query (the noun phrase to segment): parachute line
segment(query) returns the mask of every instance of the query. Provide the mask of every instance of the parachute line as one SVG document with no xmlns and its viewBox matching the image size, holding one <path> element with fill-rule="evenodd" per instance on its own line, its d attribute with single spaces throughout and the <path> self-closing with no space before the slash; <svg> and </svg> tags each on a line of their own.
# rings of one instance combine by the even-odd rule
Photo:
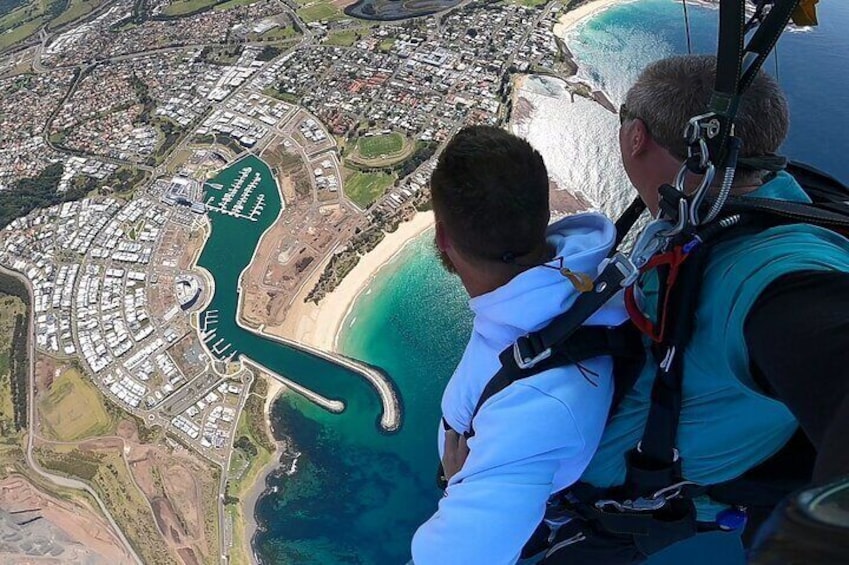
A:
<svg viewBox="0 0 849 565">
<path fill-rule="evenodd" d="M 688 54 L 691 55 L 692 53 L 692 47 L 690 29 L 689 15 L 688 13 L 687 0 L 682 0 L 683 11 L 684 15 Z"/>
</svg>

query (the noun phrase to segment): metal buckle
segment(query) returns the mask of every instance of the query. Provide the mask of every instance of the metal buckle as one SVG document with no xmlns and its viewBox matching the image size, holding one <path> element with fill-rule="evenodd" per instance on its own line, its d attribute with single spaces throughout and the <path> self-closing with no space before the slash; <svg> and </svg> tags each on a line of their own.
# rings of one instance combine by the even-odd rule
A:
<svg viewBox="0 0 849 565">
<path fill-rule="evenodd" d="M 527 369 L 531 368 L 541 361 L 545 360 L 551 356 L 552 352 L 551 348 L 548 348 L 532 358 L 525 358 L 521 351 L 520 341 L 523 339 L 527 339 L 528 336 L 522 336 L 513 345 L 513 354 L 515 362 L 520 369 Z"/>
<path fill-rule="evenodd" d="M 667 220 L 658 219 L 651 222 L 641 231 L 630 253 L 629 261 L 638 269 L 643 267 L 655 254 L 663 248 L 667 240 L 665 233 L 672 229 L 672 224 Z"/>
<path fill-rule="evenodd" d="M 667 499 L 662 497 L 658 498 L 649 498 L 641 497 L 634 500 L 627 500 L 620 502 L 612 499 L 600 500 L 593 505 L 599 510 L 604 511 L 607 507 L 611 507 L 620 512 L 650 512 L 658 510 L 664 507 L 667 503 Z"/>
<path fill-rule="evenodd" d="M 594 506 L 598 509 L 603 511 L 606 507 L 611 507 L 620 512 L 650 512 L 658 510 L 664 507 L 669 501 L 680 496 L 685 486 L 699 484 L 692 481 L 683 480 L 657 491 L 648 497 L 642 497 L 632 500 L 618 501 L 611 499 L 606 499 L 595 502 Z"/>
<path fill-rule="evenodd" d="M 673 463 L 677 462 L 680 458 L 680 453 L 678 449 L 677 448 L 673 448 Z M 636 447 L 636 451 L 641 454 L 643 453 L 642 450 L 641 443 L 642 445 L 642 440 L 641 440 L 637 443 Z"/>
<path fill-rule="evenodd" d="M 610 260 L 610 263 L 614 265 L 624 277 L 620 283 L 620 287 L 626 288 L 634 284 L 637 280 L 640 274 L 638 267 L 634 264 L 630 258 L 618 251 Z"/>
</svg>

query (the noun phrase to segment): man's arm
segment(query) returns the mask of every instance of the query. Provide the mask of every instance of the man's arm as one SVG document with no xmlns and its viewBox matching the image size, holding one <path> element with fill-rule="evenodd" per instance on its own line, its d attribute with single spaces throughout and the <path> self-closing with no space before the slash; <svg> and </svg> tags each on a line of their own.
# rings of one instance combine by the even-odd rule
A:
<svg viewBox="0 0 849 565">
<path fill-rule="evenodd" d="M 745 329 L 745 338 L 758 383 L 767 393 L 784 402 L 793 413 L 818 452 L 814 478 L 817 483 L 839 475 L 849 474 L 849 451 L 845 434 L 849 428 L 849 274 L 835 271 L 806 271 L 784 275 L 768 286 L 755 303 L 748 317 Z"/>
<path fill-rule="evenodd" d="M 578 478 L 592 455 L 595 446 L 589 446 L 576 426 L 571 412 L 561 401 L 524 384 L 515 384 L 488 402 L 475 420 L 476 435 L 469 441 L 470 452 L 460 471 L 451 478 L 446 494 L 440 501 L 438 510 L 415 534 L 412 546 L 413 561 L 418 565 L 467 565 L 471 563 L 504 564 L 515 563 L 523 546 L 542 519 L 555 475 L 563 461 L 575 460 L 574 479 Z"/>
</svg>

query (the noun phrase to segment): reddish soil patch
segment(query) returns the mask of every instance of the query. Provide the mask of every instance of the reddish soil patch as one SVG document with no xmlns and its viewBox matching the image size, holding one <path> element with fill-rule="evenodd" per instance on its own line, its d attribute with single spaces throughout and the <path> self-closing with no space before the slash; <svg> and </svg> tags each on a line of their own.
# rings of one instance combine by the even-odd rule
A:
<svg viewBox="0 0 849 565">
<path fill-rule="evenodd" d="M 172 464 L 163 469 L 163 475 L 169 477 L 164 485 L 165 493 L 176 509 L 187 531 L 186 533 L 195 538 L 203 539 L 203 513 L 200 487 L 189 469 L 181 465 Z"/>
<path fill-rule="evenodd" d="M 182 548 L 177 551 L 180 557 L 186 565 L 199 565 L 199 561 L 196 556 L 194 551 L 189 548 Z"/>
<path fill-rule="evenodd" d="M 522 97 L 518 97 L 512 113 L 511 119 L 514 123 L 521 124 L 531 118 L 534 107 L 530 101 Z"/>
<path fill-rule="evenodd" d="M 51 386 L 56 375 L 57 369 L 62 370 L 53 359 L 44 355 L 36 355 L 35 371 L 36 391 L 45 391 Z"/>
<path fill-rule="evenodd" d="M 186 536 L 181 527 L 173 507 L 167 499 L 163 498 L 156 498 L 151 501 L 152 508 L 158 527 L 168 540 L 175 545 L 182 545 Z"/>
<path fill-rule="evenodd" d="M 151 505 L 158 529 L 162 534 L 164 541 L 177 552 L 184 563 L 193 564 L 200 563 L 207 544 L 203 527 L 203 494 L 196 475 L 204 472 L 193 459 L 169 454 L 162 446 L 143 446 L 133 445 L 128 461 L 135 481 Z"/>
</svg>

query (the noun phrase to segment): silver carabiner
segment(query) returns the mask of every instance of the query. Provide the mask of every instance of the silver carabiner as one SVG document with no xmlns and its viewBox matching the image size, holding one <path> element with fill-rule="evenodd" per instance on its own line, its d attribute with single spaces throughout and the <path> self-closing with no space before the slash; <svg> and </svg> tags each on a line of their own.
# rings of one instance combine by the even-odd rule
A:
<svg viewBox="0 0 849 565">
<path fill-rule="evenodd" d="M 630 260 L 638 269 L 643 267 L 656 253 L 664 248 L 668 239 L 665 234 L 673 228 L 672 224 L 668 220 L 658 219 L 648 223 L 638 236 L 629 256 Z"/>
</svg>

